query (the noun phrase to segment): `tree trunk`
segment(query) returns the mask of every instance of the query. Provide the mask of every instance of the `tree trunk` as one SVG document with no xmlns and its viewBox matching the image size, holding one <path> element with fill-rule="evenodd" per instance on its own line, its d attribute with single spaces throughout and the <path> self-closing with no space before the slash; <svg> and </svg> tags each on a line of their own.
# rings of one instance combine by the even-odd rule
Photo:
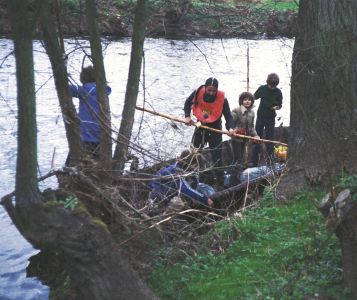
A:
<svg viewBox="0 0 357 300">
<path fill-rule="evenodd" d="M 36 107 L 34 81 L 33 47 L 32 42 L 33 25 L 27 17 L 28 3 L 20 0 L 12 0 L 7 2 L 12 28 L 15 52 L 16 64 L 17 88 L 18 122 L 18 147 L 16 173 L 15 193 L 17 205 L 22 206 L 32 205 L 40 202 L 40 197 L 37 180 L 37 138 Z"/>
<path fill-rule="evenodd" d="M 293 52 L 291 96 L 291 115 L 290 124 L 288 174 L 283 177 L 279 186 L 279 193 L 289 196 L 307 184 L 320 184 L 332 186 L 334 177 L 357 172 L 357 90 L 356 86 L 357 78 L 357 62 L 356 58 L 357 48 L 356 32 L 357 28 L 357 1 L 343 0 L 301 0 L 298 19 L 298 29 Z M 356 252 L 356 206 L 349 215 L 338 227 L 336 233 L 341 243 L 346 285 L 351 288 L 355 298 L 357 297 L 355 286 L 357 281 L 356 272 L 357 268 L 355 256 Z"/>
<path fill-rule="evenodd" d="M 64 57 L 64 51 L 63 47 L 60 43 L 61 40 L 56 32 L 54 20 L 50 12 L 51 11 L 49 3 L 47 1 L 43 1 L 40 8 L 41 14 L 40 21 L 43 32 L 43 38 L 45 47 L 52 67 L 56 89 L 64 121 L 67 139 L 71 155 L 71 160 L 74 164 L 80 160 L 83 155 L 83 147 L 79 131 L 79 124 L 80 122 L 75 109 L 69 90 L 67 72 Z"/>
<path fill-rule="evenodd" d="M 93 300 L 132 299 L 156 299 L 155 295 L 148 289 L 139 277 L 137 273 L 133 271 L 117 245 L 113 240 L 106 225 L 89 214 L 82 204 L 78 204 L 75 208 L 65 208 L 61 202 L 53 201 L 30 207 L 26 213 L 32 217 L 28 218 L 12 206 L 11 200 L 7 199 L 4 203 L 5 208 L 21 233 L 27 238 L 35 248 L 51 252 L 61 263 L 62 272 L 56 276 L 67 275 L 66 283 L 61 282 L 60 295 L 65 299 L 89 299 Z M 51 291 L 57 290 L 54 286 Z"/>
<path fill-rule="evenodd" d="M 357 299 L 357 254 L 356 256 L 357 250 L 357 207 L 355 204 L 348 216 L 343 222 L 335 231 L 340 243 L 342 250 L 342 263 L 344 274 L 344 279 L 347 286 L 350 290 L 355 299 Z"/>
<path fill-rule="evenodd" d="M 353 186 L 353 181 L 350 181 L 352 184 L 347 188 L 341 191 L 336 195 L 337 191 L 334 190 L 325 196 L 319 204 L 318 207 L 320 211 L 327 219 L 326 223 L 330 231 L 335 231 L 340 243 L 342 250 L 342 263 L 344 279 L 353 296 L 353 299 L 357 299 L 357 255 L 356 257 L 357 249 L 357 203 L 355 199 L 357 199 L 357 185 Z M 354 179 L 357 179 L 356 174 Z"/>
<path fill-rule="evenodd" d="M 116 170 L 122 171 L 127 157 L 129 143 L 130 143 L 131 134 L 134 121 L 135 112 L 135 108 L 137 100 L 138 90 L 140 77 L 143 52 L 143 47 L 145 36 L 145 29 L 147 17 L 147 0 L 138 0 L 136 10 L 133 30 L 131 58 L 130 62 L 128 78 L 125 97 L 125 101 L 123 109 L 122 118 L 118 135 L 117 140 L 116 148 L 114 153 L 115 167 Z"/>
<path fill-rule="evenodd" d="M 357 1 L 343 0 L 338 1 L 330 0 L 301 0 L 298 21 L 298 31 L 295 42 L 293 54 L 291 96 L 291 115 L 290 124 L 288 174 L 282 181 L 284 193 L 291 194 L 305 184 L 330 184 L 334 176 L 349 173 L 357 172 L 357 119 L 356 115 L 357 103 L 357 62 L 356 58 L 357 48 L 356 34 L 357 20 L 356 16 L 357 6 Z"/>
<path fill-rule="evenodd" d="M 101 40 L 99 34 L 96 9 L 96 5 L 94 0 L 85 0 L 86 8 L 86 14 L 90 38 L 91 51 L 96 78 L 97 89 L 100 106 L 100 114 L 99 119 L 101 126 L 100 156 L 102 167 L 106 170 L 111 170 L 112 147 L 111 138 L 111 124 L 109 100 L 107 93 L 107 83 L 103 59 Z"/>
</svg>

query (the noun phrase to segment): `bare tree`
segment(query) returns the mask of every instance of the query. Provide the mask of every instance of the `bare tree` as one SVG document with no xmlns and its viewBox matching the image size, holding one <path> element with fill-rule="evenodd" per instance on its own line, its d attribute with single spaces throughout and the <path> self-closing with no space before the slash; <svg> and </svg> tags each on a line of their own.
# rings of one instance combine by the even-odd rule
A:
<svg viewBox="0 0 357 300">
<path fill-rule="evenodd" d="M 37 184 L 36 111 L 32 40 L 32 34 L 35 27 L 35 17 L 40 16 L 43 27 L 48 26 L 49 31 L 45 33 L 48 44 L 52 65 L 61 68 L 59 74 L 60 80 L 64 80 L 65 69 L 59 61 L 61 57 L 58 45 L 53 41 L 54 33 L 51 19 L 47 19 L 40 11 L 47 6 L 40 7 L 42 2 L 12 0 L 7 2 L 14 38 L 17 76 L 18 100 L 18 152 L 15 196 L 16 206 L 12 202 L 12 194 L 6 196 L 1 200 L 12 220 L 24 237 L 36 248 L 48 252 L 50 257 L 61 258 L 61 265 L 69 283 L 69 289 L 60 288 L 63 298 L 86 299 L 154 299 L 155 297 L 128 264 L 117 242 L 112 236 L 107 226 L 92 215 L 82 201 L 78 201 L 77 195 L 66 190 L 61 197 L 70 197 L 65 199 L 76 202 L 71 208 L 63 204 L 58 197 L 58 191 L 50 191 L 41 195 Z M 93 195 L 92 206 L 95 198 L 103 198 L 98 203 L 115 206 L 109 197 L 104 197 L 99 188 L 87 177 L 77 171 L 78 178 L 73 180 L 78 183 L 77 192 L 80 186 L 85 186 L 86 192 Z M 116 219 L 120 217 L 123 225 L 127 220 L 118 211 Z M 61 82 L 55 86 L 64 89 L 65 85 Z"/>
<path fill-rule="evenodd" d="M 122 118 L 118 135 L 116 148 L 114 153 L 115 169 L 122 171 L 127 157 L 129 143 L 130 141 L 134 120 L 135 110 L 137 99 L 138 91 L 141 69 L 141 65 L 143 53 L 143 47 L 145 36 L 145 30 L 147 15 L 147 0 L 138 0 L 136 10 L 133 30 L 131 58 L 130 62 L 128 78 L 125 96 L 125 102 L 124 104 Z"/>
</svg>

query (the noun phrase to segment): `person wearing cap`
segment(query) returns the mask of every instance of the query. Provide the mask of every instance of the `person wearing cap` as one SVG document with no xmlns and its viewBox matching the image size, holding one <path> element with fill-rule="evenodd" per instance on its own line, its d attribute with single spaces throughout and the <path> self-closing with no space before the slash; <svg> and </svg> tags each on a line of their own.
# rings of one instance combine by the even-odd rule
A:
<svg viewBox="0 0 357 300">
<path fill-rule="evenodd" d="M 256 126 L 255 126 L 257 134 L 262 138 L 264 130 L 265 128 L 265 138 L 272 141 L 274 137 L 276 110 L 281 109 L 283 96 L 281 90 L 277 86 L 279 83 L 279 76 L 275 73 L 270 73 L 267 77 L 266 84 L 259 87 L 254 94 L 254 99 L 261 99 L 260 104 L 258 108 L 257 115 Z M 256 144 L 253 149 L 251 162 L 254 166 L 258 164 L 259 158 L 260 145 Z M 268 163 L 271 163 L 274 159 L 274 145 L 270 143 L 266 144 L 266 149 L 268 157 Z"/>
<path fill-rule="evenodd" d="M 191 118 L 191 112 L 201 124 L 214 129 L 222 130 L 222 115 L 224 116 L 226 123 L 226 128 L 229 132 L 229 136 L 234 133 L 232 116 L 228 101 L 225 96 L 224 92 L 218 89 L 218 79 L 211 77 L 206 80 L 205 84 L 200 86 L 197 90 L 193 91 L 190 96 L 186 100 L 184 105 L 185 121 L 187 125 L 195 123 Z M 223 173 L 220 169 L 221 165 L 221 154 L 222 134 L 205 129 L 197 127 L 196 128 L 192 138 L 192 145 L 196 148 L 203 148 L 207 142 L 212 152 L 212 162 L 215 168 L 217 168 L 216 176 L 219 184 L 223 179 Z"/>
</svg>

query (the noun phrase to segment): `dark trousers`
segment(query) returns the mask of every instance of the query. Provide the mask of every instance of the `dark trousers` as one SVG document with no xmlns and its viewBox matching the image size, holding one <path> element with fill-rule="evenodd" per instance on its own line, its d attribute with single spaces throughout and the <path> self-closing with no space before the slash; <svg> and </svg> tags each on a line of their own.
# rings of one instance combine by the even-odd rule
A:
<svg viewBox="0 0 357 300">
<path fill-rule="evenodd" d="M 238 141 L 237 139 L 233 138 L 232 137 L 232 141 L 233 159 L 233 164 L 240 163 L 238 164 L 242 164 L 245 145 L 245 141 Z"/>
<path fill-rule="evenodd" d="M 275 118 L 265 118 L 257 116 L 256 124 L 255 128 L 257 133 L 260 137 L 263 137 L 263 133 L 265 128 L 265 139 L 271 140 L 275 139 L 274 138 Z M 261 145 L 257 144 L 255 144 L 253 148 L 251 162 L 256 165 L 258 164 L 259 158 L 259 153 L 261 150 Z M 274 158 L 274 145 L 270 143 L 266 143 L 266 149 L 268 157 L 268 158 L 271 162 Z"/>
<path fill-rule="evenodd" d="M 97 160 L 99 159 L 99 151 L 100 145 L 99 143 L 91 142 L 83 142 L 84 149 L 87 155 L 92 156 L 90 157 L 94 159 Z M 69 152 L 68 155 L 66 159 L 65 164 L 66 167 L 70 166 L 71 156 L 71 155 Z"/>
<path fill-rule="evenodd" d="M 215 174 L 218 181 L 223 181 L 223 172 L 221 169 L 222 163 L 221 158 L 222 138 L 222 134 L 200 128 L 196 128 L 192 140 L 192 145 L 196 148 L 203 148 L 206 143 L 208 143 L 211 153 L 213 167 L 216 169 Z M 216 128 L 221 129 L 222 128 Z"/>
<path fill-rule="evenodd" d="M 207 142 L 211 151 L 212 159 L 212 161 L 215 167 L 220 167 L 221 165 L 221 155 L 222 139 L 222 135 L 219 133 L 214 132 L 204 129 L 200 128 L 196 128 L 192 139 L 192 143 L 195 148 L 203 148 Z"/>
</svg>

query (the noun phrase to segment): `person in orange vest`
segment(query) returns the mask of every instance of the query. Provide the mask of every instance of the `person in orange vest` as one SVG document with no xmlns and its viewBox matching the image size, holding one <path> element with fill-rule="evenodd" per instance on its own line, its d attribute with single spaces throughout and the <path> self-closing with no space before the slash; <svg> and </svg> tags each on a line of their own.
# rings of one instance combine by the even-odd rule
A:
<svg viewBox="0 0 357 300">
<path fill-rule="evenodd" d="M 197 90 L 193 91 L 190 96 L 186 100 L 184 105 L 185 121 L 186 125 L 195 124 L 191 117 L 191 112 L 201 124 L 215 129 L 222 130 L 222 115 L 224 116 L 226 123 L 226 128 L 229 132 L 229 136 L 234 133 L 232 116 L 228 101 L 225 96 L 224 92 L 218 89 L 218 79 L 211 77 L 206 80 L 205 84 L 200 86 Z M 223 182 L 223 177 L 221 154 L 222 134 L 205 129 L 196 127 L 192 139 L 192 145 L 196 148 L 203 148 L 207 142 L 212 152 L 212 162 L 217 171 L 215 175 L 219 183 Z"/>
</svg>

